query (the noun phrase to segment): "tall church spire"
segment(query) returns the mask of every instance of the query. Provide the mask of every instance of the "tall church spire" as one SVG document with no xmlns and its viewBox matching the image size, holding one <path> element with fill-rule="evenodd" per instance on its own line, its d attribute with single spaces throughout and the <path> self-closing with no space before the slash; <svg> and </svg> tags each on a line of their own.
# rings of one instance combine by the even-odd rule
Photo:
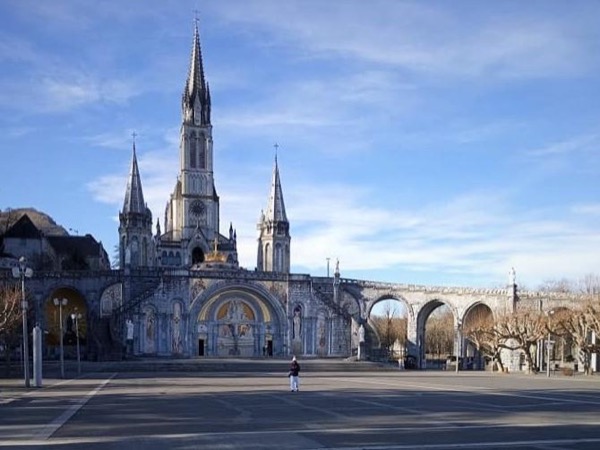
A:
<svg viewBox="0 0 600 450">
<path fill-rule="evenodd" d="M 208 86 L 205 80 L 198 26 L 196 20 L 188 76 L 182 98 L 182 113 L 184 123 L 199 125 L 209 125 L 211 108 L 210 103 L 210 96 Z"/>
<path fill-rule="evenodd" d="M 136 153 L 135 141 L 134 139 L 133 145 L 132 160 L 130 172 L 126 190 L 122 214 L 135 213 L 146 213 L 146 205 L 144 200 Z M 135 140 L 135 132 L 134 134 L 134 138 Z"/>
</svg>

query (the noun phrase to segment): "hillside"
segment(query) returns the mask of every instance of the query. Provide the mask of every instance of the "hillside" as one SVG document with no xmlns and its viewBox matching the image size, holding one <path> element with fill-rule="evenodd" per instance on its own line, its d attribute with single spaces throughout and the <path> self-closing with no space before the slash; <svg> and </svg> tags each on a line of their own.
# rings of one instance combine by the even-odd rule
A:
<svg viewBox="0 0 600 450">
<path fill-rule="evenodd" d="M 68 236 L 69 234 L 63 227 L 59 225 L 48 215 L 33 208 L 20 208 L 16 209 L 7 209 L 0 212 L 0 236 L 24 215 L 27 214 L 36 227 L 47 236 Z"/>
</svg>

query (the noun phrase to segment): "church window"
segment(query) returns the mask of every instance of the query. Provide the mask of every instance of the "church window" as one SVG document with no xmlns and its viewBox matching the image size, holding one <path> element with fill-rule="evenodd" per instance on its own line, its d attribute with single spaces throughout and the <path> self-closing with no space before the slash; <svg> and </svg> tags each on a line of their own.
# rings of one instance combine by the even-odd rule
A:
<svg viewBox="0 0 600 450">
<path fill-rule="evenodd" d="M 120 251 L 120 268 L 124 268 L 125 264 L 126 243 L 126 241 L 125 236 L 124 238 L 123 236 L 121 240 Z"/>
<path fill-rule="evenodd" d="M 170 266 L 174 265 L 174 253 L 171 251 L 170 250 L 168 257 L 168 265 Z"/>
<path fill-rule="evenodd" d="M 136 267 L 139 266 L 139 245 L 137 237 L 134 237 L 131 241 L 130 246 L 130 250 L 131 258 L 130 263 L 132 267 Z"/>
<path fill-rule="evenodd" d="M 264 269 L 268 271 L 273 269 L 272 266 L 272 255 L 270 254 L 271 248 L 270 244 L 267 243 L 265 246 L 264 257 L 265 262 L 264 265 Z"/>
<path fill-rule="evenodd" d="M 181 266 L 182 262 L 181 261 L 181 256 L 180 252 L 177 252 L 175 258 L 175 262 L 174 262 L 176 266 Z"/>
<path fill-rule="evenodd" d="M 168 256 L 166 251 L 162 251 L 162 265 L 168 265 Z"/>
<path fill-rule="evenodd" d="M 195 169 L 196 165 L 196 141 L 197 143 L 195 131 L 190 134 L 189 151 L 190 167 Z"/>
<path fill-rule="evenodd" d="M 142 241 L 141 256 L 141 263 L 140 265 L 144 266 L 148 265 L 147 260 L 147 252 L 148 246 L 147 239 L 145 236 Z"/>
<path fill-rule="evenodd" d="M 273 266 L 274 271 L 281 271 L 282 263 L 282 248 L 281 244 L 277 244 L 275 247 L 274 264 L 274 268 Z"/>
<path fill-rule="evenodd" d="M 199 168 L 205 169 L 206 167 L 206 160 L 205 147 L 206 149 L 205 142 L 205 138 L 203 134 L 200 134 L 198 140 L 197 139 L 197 144 L 199 159 L 199 165 L 198 163 Z"/>
</svg>

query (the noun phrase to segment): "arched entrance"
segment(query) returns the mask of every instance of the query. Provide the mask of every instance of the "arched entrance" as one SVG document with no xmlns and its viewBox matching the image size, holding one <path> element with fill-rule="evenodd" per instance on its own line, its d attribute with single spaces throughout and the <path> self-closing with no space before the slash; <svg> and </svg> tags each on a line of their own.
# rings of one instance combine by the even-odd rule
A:
<svg viewBox="0 0 600 450">
<path fill-rule="evenodd" d="M 204 262 L 205 258 L 205 256 L 203 250 L 199 247 L 195 247 L 192 251 L 192 264 L 198 264 Z"/>
<path fill-rule="evenodd" d="M 400 361 L 402 367 L 408 355 L 407 347 L 408 345 L 407 333 L 408 327 L 408 310 L 406 302 L 393 298 L 382 298 L 373 304 L 368 314 L 367 322 L 368 326 L 365 336 L 365 341 L 369 347 L 369 354 L 371 358 L 380 359 L 391 361 Z"/>
<path fill-rule="evenodd" d="M 197 356 L 246 357 L 272 356 L 283 351 L 284 333 L 282 322 L 271 303 L 266 297 L 250 289 L 228 289 L 213 295 L 202 306 L 197 319 Z"/>
<path fill-rule="evenodd" d="M 45 343 L 46 357 L 53 358 L 58 358 L 60 353 L 60 338 L 62 332 L 64 355 L 65 359 L 77 359 L 77 344 L 79 340 L 80 358 L 85 358 L 87 351 L 87 322 L 88 308 L 85 300 L 79 292 L 70 288 L 59 288 L 54 291 L 44 303 L 45 333 Z"/>
<path fill-rule="evenodd" d="M 482 347 L 490 349 L 494 347 L 489 341 L 493 337 L 486 331 L 490 329 L 490 324 L 493 320 L 493 314 L 491 309 L 486 305 L 482 303 L 477 303 L 469 308 L 465 314 L 462 327 L 463 348 L 462 355 L 464 359 L 461 368 L 464 370 L 480 370 L 485 369 L 487 363 L 486 358 L 490 359 L 490 355 L 485 355 Z"/>
<path fill-rule="evenodd" d="M 424 305 L 419 314 L 417 323 L 418 331 L 418 348 L 420 353 L 419 358 L 421 369 L 435 369 L 439 370 L 447 368 L 448 359 L 455 362 L 455 346 L 456 340 L 454 322 L 454 314 L 447 304 L 439 300 L 433 300 Z"/>
</svg>

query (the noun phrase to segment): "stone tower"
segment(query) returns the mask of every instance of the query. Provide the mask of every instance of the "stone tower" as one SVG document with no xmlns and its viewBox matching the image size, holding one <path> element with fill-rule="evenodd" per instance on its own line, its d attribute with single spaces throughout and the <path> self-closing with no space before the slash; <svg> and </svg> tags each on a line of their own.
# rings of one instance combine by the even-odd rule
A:
<svg viewBox="0 0 600 450">
<path fill-rule="evenodd" d="M 277 161 L 277 156 L 275 156 L 272 178 L 268 203 L 266 211 L 261 212 L 261 216 L 257 227 L 259 231 L 257 263 L 257 270 L 262 271 L 285 273 L 290 273 L 290 243 L 289 224 L 285 209 Z"/>
<path fill-rule="evenodd" d="M 152 213 L 145 204 L 134 142 L 133 146 L 131 167 L 126 190 L 123 208 L 119 215 L 119 257 L 120 267 L 149 267 L 154 265 L 154 244 L 152 236 Z"/>
<path fill-rule="evenodd" d="M 226 257 L 228 263 L 237 265 L 237 245 L 234 233 L 231 229 L 229 237 L 219 234 L 220 218 L 219 198 L 215 187 L 213 168 L 213 146 L 211 116 L 211 102 L 209 86 L 205 79 L 198 27 L 195 25 L 189 69 L 182 97 L 182 122 L 180 130 L 180 170 L 174 189 L 166 206 L 164 233 L 158 237 L 157 250 L 161 266 L 189 267 L 204 262 L 206 255 L 217 247 Z"/>
</svg>

